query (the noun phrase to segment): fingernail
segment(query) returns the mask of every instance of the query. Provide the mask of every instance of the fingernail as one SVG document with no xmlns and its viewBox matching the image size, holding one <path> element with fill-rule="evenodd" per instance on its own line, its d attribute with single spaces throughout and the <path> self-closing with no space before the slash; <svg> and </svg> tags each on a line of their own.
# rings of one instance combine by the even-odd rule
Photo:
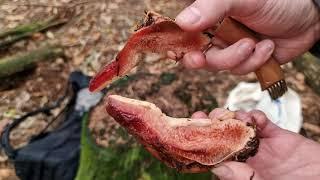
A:
<svg viewBox="0 0 320 180">
<path fill-rule="evenodd" d="M 191 66 L 194 68 L 198 68 L 199 66 L 199 62 L 193 57 L 191 56 L 189 57 L 191 62 Z"/>
<path fill-rule="evenodd" d="M 185 62 L 187 63 L 187 67 L 193 69 L 199 68 L 199 66 L 200 66 L 198 61 L 195 57 L 191 56 L 193 55 L 189 53 L 185 55 L 184 58 Z"/>
<path fill-rule="evenodd" d="M 273 53 L 274 48 L 274 44 L 270 42 L 271 43 L 269 43 L 264 46 L 263 46 L 262 50 L 267 54 L 269 54 Z"/>
<path fill-rule="evenodd" d="M 235 118 L 235 112 L 234 112 L 224 109 L 224 111 L 221 111 L 221 114 L 218 114 L 217 117 L 218 119 L 223 120 L 231 119 Z"/>
<path fill-rule="evenodd" d="M 216 112 L 215 115 L 218 119 L 222 118 L 223 117 L 228 113 L 231 112 L 225 109 L 221 109 L 221 110 Z"/>
<path fill-rule="evenodd" d="M 178 21 L 180 21 L 184 23 L 190 24 L 194 24 L 200 20 L 201 16 L 200 12 L 197 8 L 193 7 L 189 7 L 187 8 L 178 15 L 176 19 Z"/>
<path fill-rule="evenodd" d="M 221 179 L 231 179 L 233 176 L 233 171 L 228 167 L 224 165 L 220 165 L 222 166 L 219 166 L 215 168 L 214 167 L 211 171 L 217 176 Z"/>
<path fill-rule="evenodd" d="M 246 55 L 252 52 L 252 47 L 250 43 L 248 42 L 245 42 L 241 43 L 238 49 L 239 53 L 242 54 Z"/>
</svg>

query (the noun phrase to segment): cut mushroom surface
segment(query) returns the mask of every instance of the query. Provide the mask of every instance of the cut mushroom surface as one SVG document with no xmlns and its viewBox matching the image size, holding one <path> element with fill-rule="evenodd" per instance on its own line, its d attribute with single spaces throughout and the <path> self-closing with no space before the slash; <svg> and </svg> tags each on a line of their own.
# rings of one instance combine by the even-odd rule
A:
<svg viewBox="0 0 320 180">
<path fill-rule="evenodd" d="M 256 129 L 251 125 L 234 118 L 234 113 L 232 112 L 223 119 L 203 119 L 175 118 L 167 116 L 161 112 L 161 110 L 153 104 L 148 102 L 127 98 L 116 95 L 110 95 L 107 99 L 107 111 L 117 122 L 125 128 L 143 144 L 149 152 L 169 166 L 185 172 L 199 172 L 204 171 L 217 164 L 226 160 L 233 160 L 244 161 L 252 155 L 256 153 L 259 143 L 256 134 Z"/>
</svg>

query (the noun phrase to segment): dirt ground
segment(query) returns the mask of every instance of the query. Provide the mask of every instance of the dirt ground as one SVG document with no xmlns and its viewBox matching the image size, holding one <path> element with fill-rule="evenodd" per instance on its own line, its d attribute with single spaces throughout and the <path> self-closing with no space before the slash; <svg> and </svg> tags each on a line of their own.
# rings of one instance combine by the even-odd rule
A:
<svg viewBox="0 0 320 180">
<path fill-rule="evenodd" d="M 68 13 L 70 18 L 68 23 L 63 26 L 51 29 L 45 32 L 35 34 L 30 38 L 21 41 L 0 52 L 0 58 L 10 55 L 31 50 L 36 48 L 47 42 L 58 43 L 64 46 L 65 57 L 41 63 L 35 68 L 4 79 L 0 79 L 0 130 L 13 119 L 21 116 L 26 113 L 49 104 L 62 96 L 65 89 L 69 73 L 77 69 L 88 75 L 94 75 L 104 63 L 110 62 L 115 55 L 122 47 L 135 26 L 141 19 L 145 10 L 153 10 L 174 18 L 186 4 L 178 0 L 91 0 L 87 1 L 65 0 L 13 0 L 7 1 L 0 1 L 0 29 L 9 29 L 21 24 L 35 21 L 61 13 Z M 179 63 L 174 63 L 156 55 L 147 55 L 142 58 L 142 63 L 133 73 L 134 78 L 124 85 L 114 89 L 109 92 L 153 102 L 169 115 L 176 117 L 186 117 L 198 110 L 208 111 L 213 108 L 223 106 L 230 90 L 242 81 L 252 82 L 256 81 L 253 74 L 237 77 L 225 72 L 216 74 L 204 71 L 192 71 L 184 69 Z M 316 141 L 320 142 L 320 98 L 304 81 L 304 75 L 299 72 L 289 63 L 285 67 L 286 77 L 289 87 L 299 93 L 301 99 L 304 123 L 301 134 Z M 11 135 L 12 142 L 17 147 L 23 146 L 30 136 L 45 127 L 51 118 L 59 113 L 60 109 L 56 109 L 51 117 L 43 115 L 32 118 L 22 124 Z M 112 131 L 107 131 L 117 125 L 106 114 L 96 113 L 96 117 L 90 124 L 90 128 L 95 136 L 97 143 L 106 146 L 112 136 Z M 6 156 L 1 152 L 0 157 L 0 179 L 17 179 L 14 175 L 14 169 Z M 95 111 L 99 112 L 104 106 L 100 105 Z"/>
</svg>

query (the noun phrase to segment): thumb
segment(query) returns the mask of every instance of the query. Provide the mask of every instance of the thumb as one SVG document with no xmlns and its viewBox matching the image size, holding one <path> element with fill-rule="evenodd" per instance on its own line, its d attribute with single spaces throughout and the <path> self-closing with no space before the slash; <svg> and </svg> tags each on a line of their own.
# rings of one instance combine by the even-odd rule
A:
<svg viewBox="0 0 320 180">
<path fill-rule="evenodd" d="M 192 4 L 183 10 L 176 18 L 176 22 L 182 29 L 190 31 L 201 31 L 214 26 L 216 24 L 221 20 L 227 15 L 238 16 L 247 16 L 255 12 L 259 9 L 264 5 L 264 1 L 254 0 L 209 0 L 211 1 L 205 0 L 197 0 Z"/>
<path fill-rule="evenodd" d="M 218 176 L 220 180 L 263 180 L 263 178 L 252 168 L 248 165 L 244 163 L 234 162 L 225 162 L 227 163 L 223 163 L 217 167 L 212 169 L 211 171 L 217 176 Z"/>
</svg>

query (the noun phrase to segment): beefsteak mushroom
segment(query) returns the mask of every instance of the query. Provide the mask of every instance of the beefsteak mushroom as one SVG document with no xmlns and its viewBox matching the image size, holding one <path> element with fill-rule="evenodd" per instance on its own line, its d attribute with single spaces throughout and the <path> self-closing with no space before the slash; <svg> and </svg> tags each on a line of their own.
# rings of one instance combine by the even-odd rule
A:
<svg viewBox="0 0 320 180">
<path fill-rule="evenodd" d="M 116 95 L 108 95 L 106 110 L 122 127 L 126 128 L 129 133 L 139 140 L 150 153 L 170 167 L 175 168 L 182 172 L 194 173 L 203 172 L 224 161 L 229 160 L 244 161 L 251 156 L 256 154 L 259 143 L 255 127 L 242 121 L 234 119 L 235 116 L 233 112 L 229 112 L 219 119 L 202 119 L 174 118 L 167 116 L 157 107 L 151 103 L 127 98 Z"/>
<path fill-rule="evenodd" d="M 101 71 L 90 81 L 89 89 L 91 92 L 98 91 L 102 89 L 113 81 L 128 74 L 138 63 L 140 59 L 139 56 L 143 53 L 150 53 L 166 54 L 168 58 L 178 61 L 183 57 L 185 53 L 198 50 L 205 51 L 212 46 L 210 37 L 207 33 L 197 32 L 189 32 L 183 31 L 172 19 L 160 15 L 154 12 L 148 12 L 142 24 L 137 26 L 136 32 L 128 39 L 123 49 L 116 56 L 115 60 L 103 67 Z"/>
<path fill-rule="evenodd" d="M 107 112 L 119 123 L 141 142 L 150 153 L 167 165 L 180 171 L 193 173 L 206 171 L 216 165 L 224 161 L 229 160 L 245 161 L 249 157 L 256 153 L 259 143 L 254 126 L 243 122 L 239 120 L 234 119 L 234 113 L 230 112 L 222 118 L 216 119 L 199 119 L 177 118 L 169 117 L 162 113 L 160 109 L 153 104 L 147 102 L 130 99 L 115 95 L 110 95 L 107 99 Z M 108 64 L 90 81 L 89 91 L 96 91 L 100 90 L 117 78 L 124 76 L 134 67 L 138 64 L 140 54 L 145 52 L 160 53 L 165 53 L 168 57 L 177 61 L 182 58 L 185 53 L 196 50 L 206 51 L 211 45 L 211 36 L 206 33 L 198 32 L 187 32 L 182 30 L 172 19 L 165 17 L 153 12 L 148 12 L 142 24 L 138 27 L 136 31 L 128 40 L 123 49 L 119 52 L 114 60 Z"/>
</svg>

